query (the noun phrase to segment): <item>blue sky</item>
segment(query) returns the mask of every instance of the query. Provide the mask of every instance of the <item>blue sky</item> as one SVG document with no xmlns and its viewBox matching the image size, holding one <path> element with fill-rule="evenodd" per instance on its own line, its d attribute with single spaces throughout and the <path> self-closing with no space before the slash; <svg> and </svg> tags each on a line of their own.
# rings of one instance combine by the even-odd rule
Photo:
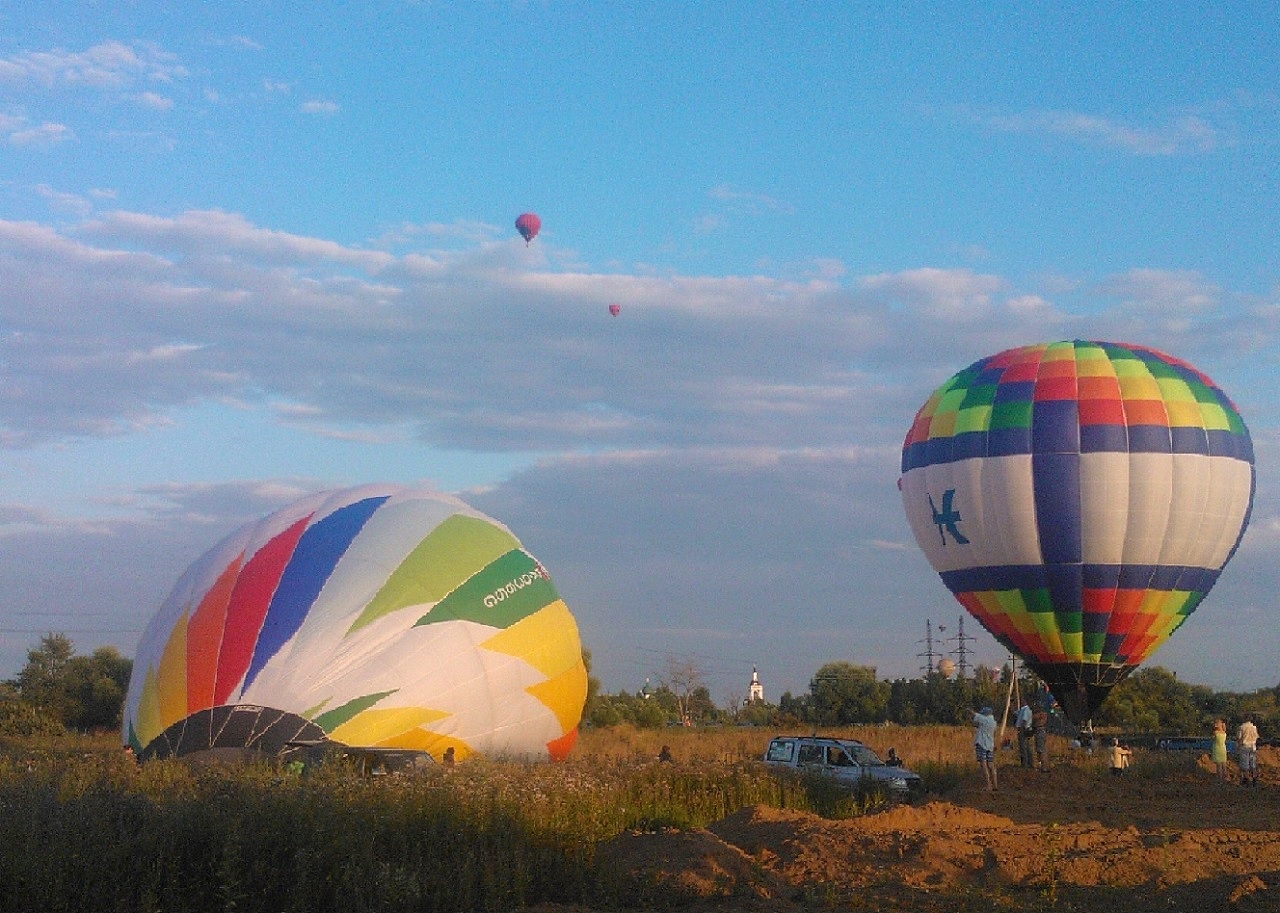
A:
<svg viewBox="0 0 1280 913">
<path fill-rule="evenodd" d="M 1280 413 L 1273 392 L 1280 373 L 1280 68 L 1273 48 L 1280 16 L 1269 4 L 1074 4 L 1068 9 L 1005 3 L 951 10 L 936 5 L 502 2 L 329 4 L 57 3 L 0 8 L 0 676 L 15 673 L 42 630 L 66 630 L 82 650 L 108 642 L 127 652 L 182 570 L 231 528 L 312 489 L 379 480 L 432 482 L 506 522 L 547 566 L 577 617 L 606 689 L 637 688 L 673 658 L 693 658 L 718 701 L 742 692 L 755 664 L 770 696 L 802 689 L 822 662 L 851 659 L 892 677 L 917 674 L 926 619 L 953 627 L 960 612 L 913 543 L 895 491 L 898 451 L 914 412 L 938 383 L 975 359 L 1013 345 L 1074 336 L 1146 343 L 1193 362 L 1234 397 L 1255 436 L 1258 482 L 1252 525 L 1216 590 L 1154 661 L 1214 687 L 1245 689 L 1277 684 Z M 511 224 L 525 209 L 540 213 L 544 231 L 526 247 Z M 1001 649 L 973 622 L 975 661 L 1001 662 Z"/>
</svg>

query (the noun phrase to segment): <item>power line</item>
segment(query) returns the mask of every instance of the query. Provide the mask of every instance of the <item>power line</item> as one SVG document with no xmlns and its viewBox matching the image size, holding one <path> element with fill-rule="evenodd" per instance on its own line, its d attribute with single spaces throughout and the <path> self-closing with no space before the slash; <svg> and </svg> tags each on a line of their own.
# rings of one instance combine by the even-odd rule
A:
<svg viewBox="0 0 1280 913">
<path fill-rule="evenodd" d="M 142 629 L 73 629 L 59 628 L 55 630 L 46 627 L 38 629 L 16 629 L 0 628 L 0 634 L 40 635 L 55 634 L 140 634 Z"/>
</svg>

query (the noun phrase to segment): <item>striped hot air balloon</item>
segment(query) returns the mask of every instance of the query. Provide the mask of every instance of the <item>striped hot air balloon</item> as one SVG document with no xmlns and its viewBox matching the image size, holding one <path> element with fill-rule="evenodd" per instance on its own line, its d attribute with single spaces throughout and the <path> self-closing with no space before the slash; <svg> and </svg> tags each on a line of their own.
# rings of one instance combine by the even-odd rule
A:
<svg viewBox="0 0 1280 913">
<path fill-rule="evenodd" d="M 1155 651 L 1201 603 L 1241 539 L 1250 514 L 1254 487 L 1253 450 L 1249 433 L 1235 406 L 1207 377 L 1184 362 L 1146 347 L 1104 342 L 1066 341 L 1015 348 L 976 362 L 939 387 L 920 410 L 904 442 L 899 487 L 915 539 L 954 596 L 1005 647 L 1018 654 L 1042 677 L 1074 723 L 1087 720 L 1114 686 Z"/>
<path fill-rule="evenodd" d="M 124 736 L 141 758 L 247 748 L 277 753 L 290 741 L 328 739 L 348 746 L 419 749 L 439 757 L 451 746 L 459 759 L 472 752 L 553 760 L 564 758 L 574 743 L 588 682 L 576 623 L 545 571 L 506 527 L 448 495 L 390 484 L 317 493 L 235 532 L 190 566 L 141 638 L 125 706 Z"/>
</svg>

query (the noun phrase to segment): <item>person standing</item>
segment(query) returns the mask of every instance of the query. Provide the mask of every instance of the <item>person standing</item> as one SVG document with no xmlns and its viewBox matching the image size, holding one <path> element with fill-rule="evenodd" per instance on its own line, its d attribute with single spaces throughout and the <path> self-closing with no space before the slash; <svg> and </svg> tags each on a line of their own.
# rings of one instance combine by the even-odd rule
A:
<svg viewBox="0 0 1280 913">
<path fill-rule="evenodd" d="M 1213 738 L 1211 752 L 1211 759 L 1215 765 L 1217 776 L 1220 781 L 1225 781 L 1227 777 L 1227 749 L 1226 744 L 1227 736 L 1225 720 L 1216 719 L 1213 726 Z"/>
<path fill-rule="evenodd" d="M 994 754 L 996 723 L 991 706 L 984 706 L 981 710 L 973 714 L 975 756 L 984 775 L 987 791 L 996 791 L 998 784 L 998 780 Z"/>
<path fill-rule="evenodd" d="M 1047 709 L 1042 705 L 1036 707 L 1032 714 L 1032 726 L 1035 751 L 1039 768 L 1043 771 L 1048 771 L 1047 744 L 1047 731 L 1049 715 Z"/>
<path fill-rule="evenodd" d="M 1240 771 L 1242 785 L 1251 786 L 1257 786 L 1257 751 L 1258 731 L 1253 721 L 1253 713 L 1248 713 L 1239 727 L 1237 735 L 1238 747 L 1238 756 L 1237 761 Z"/>
<path fill-rule="evenodd" d="M 1112 738 L 1110 745 L 1110 754 L 1111 758 L 1110 765 L 1111 772 L 1113 776 L 1121 776 L 1125 770 L 1129 765 L 1131 750 L 1125 746 L 1121 744 L 1118 738 Z"/>
<path fill-rule="evenodd" d="M 1015 724 L 1018 742 L 1020 767 L 1029 769 L 1034 767 L 1032 713 L 1030 705 L 1024 700 L 1018 709 L 1015 718 Z"/>
</svg>

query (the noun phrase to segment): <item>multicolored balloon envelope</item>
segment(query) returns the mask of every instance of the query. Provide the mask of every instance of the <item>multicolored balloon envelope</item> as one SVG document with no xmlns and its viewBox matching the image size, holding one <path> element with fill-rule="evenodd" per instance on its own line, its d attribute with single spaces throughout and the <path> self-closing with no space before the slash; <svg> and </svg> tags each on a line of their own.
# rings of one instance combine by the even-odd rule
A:
<svg viewBox="0 0 1280 913">
<path fill-rule="evenodd" d="M 1253 449 L 1248 430 L 1232 402 L 1206 376 L 1184 362 L 1149 348 L 1104 342 L 1068 341 L 1015 348 L 976 362 L 939 387 L 920 410 L 904 442 L 899 487 L 915 538 L 946 586 L 1001 644 L 1020 656 L 1045 680 L 1070 719 L 1081 724 L 1099 707 L 1110 689 L 1153 653 L 1200 604 L 1238 544 L 1248 522 L 1254 491 Z"/>
<path fill-rule="evenodd" d="M 143 759 L 245 747 L 275 753 L 289 742 L 328 739 L 350 746 L 422 749 L 439 758 L 449 746 L 460 759 L 470 752 L 562 760 L 574 743 L 588 685 L 576 623 L 545 571 L 507 528 L 446 494 L 394 486 L 368 486 L 313 495 L 235 532 L 201 558 L 184 574 L 140 640 L 125 709 L 125 737 Z"/>
</svg>

